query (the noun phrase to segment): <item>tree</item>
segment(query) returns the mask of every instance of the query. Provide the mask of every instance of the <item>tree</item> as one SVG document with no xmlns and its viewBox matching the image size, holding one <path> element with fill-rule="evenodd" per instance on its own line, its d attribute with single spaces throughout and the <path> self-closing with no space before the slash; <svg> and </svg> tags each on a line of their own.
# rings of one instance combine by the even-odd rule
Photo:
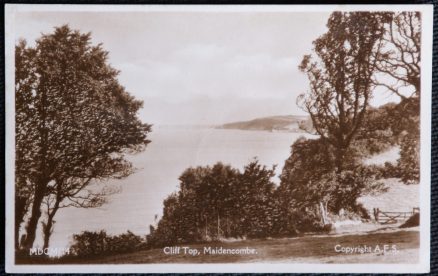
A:
<svg viewBox="0 0 438 276">
<path fill-rule="evenodd" d="M 385 47 L 381 48 L 377 56 L 376 69 L 383 74 L 377 76 L 374 81 L 378 86 L 382 86 L 388 89 L 388 90 L 402 99 L 413 98 L 419 98 L 421 90 L 421 16 L 420 12 L 397 12 L 390 15 L 391 19 L 388 23 L 385 33 L 382 39 L 385 43 Z M 391 77 L 389 78 L 381 78 L 382 75 Z"/>
<path fill-rule="evenodd" d="M 414 183 L 418 183 L 420 176 L 420 150 L 419 137 L 414 134 L 407 133 L 409 134 L 404 135 L 401 141 L 400 156 L 398 162 L 398 166 L 401 172 L 401 180 L 405 183 L 410 184 Z"/>
<path fill-rule="evenodd" d="M 150 125 L 141 122 L 137 116 L 137 111 L 142 107 L 142 102 L 135 99 L 118 83 L 117 76 L 119 72 L 108 64 L 108 52 L 104 51 L 101 44 L 95 46 L 91 45 L 91 34 L 82 34 L 78 31 L 73 31 L 67 26 L 56 28 L 52 34 L 44 35 L 38 39 L 34 48 L 19 45 L 18 58 L 16 65 L 19 71 L 24 66 L 23 73 L 16 76 L 17 117 L 16 121 L 17 145 L 16 182 L 25 184 L 31 192 L 31 204 L 23 248 L 31 248 L 35 239 L 36 229 L 41 216 L 41 209 L 44 198 L 52 194 L 74 202 L 93 181 L 114 177 L 121 177 L 130 173 L 131 164 L 123 157 L 127 150 L 138 151 L 143 150 L 148 143 L 147 136 L 151 129 Z M 71 194 L 75 190 L 77 197 L 73 200 Z"/>
<path fill-rule="evenodd" d="M 33 92 L 35 88 L 36 76 L 33 72 L 35 67 L 35 49 L 28 48 L 25 41 L 21 40 L 15 48 L 15 77 L 16 83 L 15 88 L 16 100 L 16 127 L 15 131 L 16 137 L 16 168 L 15 191 L 15 247 L 19 248 L 19 238 L 20 228 L 32 200 L 33 191 L 33 187 L 32 183 L 36 180 L 36 176 L 35 163 L 32 157 L 33 147 L 38 138 L 35 131 L 26 131 L 32 129 L 36 122 L 33 115 L 36 111 L 33 101 Z"/>
<path fill-rule="evenodd" d="M 280 203 L 280 209 L 283 220 L 282 224 L 287 225 L 287 228 L 297 231 L 313 231 L 318 229 L 320 223 L 315 221 L 317 218 L 326 217 L 321 214 L 327 211 L 334 203 L 333 193 L 337 184 L 331 178 L 331 174 L 335 169 L 333 151 L 320 139 L 306 139 L 301 136 L 291 147 L 291 155 L 285 162 L 284 168 L 280 177 L 281 181 L 278 191 Z M 287 233 L 287 229 L 281 230 Z"/>
<path fill-rule="evenodd" d="M 109 196 L 118 192 L 118 189 L 104 185 L 104 187 L 98 187 L 97 183 L 94 185 L 90 185 L 92 179 L 90 178 L 85 179 L 77 178 L 71 178 L 67 179 L 58 179 L 53 182 L 53 186 L 49 185 L 47 191 L 47 195 L 44 199 L 43 204 L 45 208 L 46 216 L 46 220 L 41 222 L 42 226 L 44 245 L 43 243 L 43 248 L 49 248 L 49 242 L 54 226 L 54 217 L 59 209 L 71 207 L 82 208 L 94 208 L 99 207 L 106 203 Z M 131 172 L 127 170 L 124 176 L 126 176 Z"/>
<path fill-rule="evenodd" d="M 361 125 L 368 107 L 372 88 L 372 77 L 375 71 L 377 61 L 375 57 L 381 46 L 381 39 L 384 33 L 384 23 L 387 18 L 386 14 L 365 12 L 333 12 L 327 23 L 328 31 L 314 42 L 314 51 L 317 56 L 316 60 L 310 54 L 304 57 L 299 69 L 307 74 L 310 84 L 310 93 L 299 95 L 298 102 L 311 117 L 314 129 L 324 142 L 333 146 L 335 150 L 335 160 L 338 174 L 344 169 L 345 159 L 347 152 Z"/>
<path fill-rule="evenodd" d="M 234 208 L 237 200 L 236 187 L 238 184 L 238 177 L 240 173 L 229 165 L 225 165 L 219 162 L 212 166 L 192 168 L 187 169 L 180 177 L 181 187 L 179 194 L 179 201 L 180 205 L 184 210 L 184 223 L 179 224 L 181 229 L 188 225 L 193 228 L 183 234 L 185 238 L 189 237 L 201 240 L 218 239 L 227 234 L 223 229 L 227 228 L 225 224 L 230 223 L 236 211 Z"/>
<path fill-rule="evenodd" d="M 270 169 L 261 165 L 255 160 L 245 166 L 243 173 L 232 167 L 219 162 L 212 166 L 199 167 L 186 169 L 180 177 L 180 190 L 164 200 L 163 215 L 158 224 L 157 228 L 149 235 L 148 240 L 154 246 L 169 244 L 216 240 L 229 237 L 266 237 L 271 235 L 275 220 L 275 206 L 274 194 L 275 186 L 271 179 L 274 175 L 274 168 Z"/>
<path fill-rule="evenodd" d="M 323 145 L 325 146 L 323 158 L 310 158 L 309 163 L 317 173 L 309 175 L 307 179 L 300 177 L 299 172 L 306 167 L 294 158 L 294 149 L 291 158 L 296 161 L 291 161 L 292 167 L 298 167 L 298 172 L 290 172 L 294 179 L 301 179 L 305 184 L 295 180 L 287 181 L 293 189 L 295 200 L 314 213 L 319 209 L 324 224 L 328 223 L 327 218 L 328 210 L 339 211 L 342 207 L 356 209 L 356 199 L 369 183 L 363 178 L 356 175 L 360 170 L 357 163 L 358 157 L 352 147 L 363 125 L 369 107 L 377 61 L 376 57 L 383 45 L 382 38 L 385 32 L 384 25 L 390 18 L 387 13 L 355 12 L 333 12 L 327 23 L 328 31 L 323 35 L 313 42 L 315 56 L 305 55 L 299 67 L 301 71 L 307 74 L 310 85 L 310 91 L 298 97 L 297 102 L 311 117 L 314 132 L 320 136 L 320 142 L 301 142 L 296 145 L 298 152 L 313 151 Z M 345 181 L 353 175 L 365 181 Z M 318 169 L 318 164 L 323 161 L 325 170 Z M 288 177 L 288 172 L 283 172 L 283 183 Z M 334 168 L 330 168 L 329 162 L 334 163 Z M 315 207 L 317 201 L 319 206 Z"/>
<path fill-rule="evenodd" d="M 292 230 L 296 232 L 321 230 L 324 225 L 329 224 L 329 213 L 338 213 L 342 209 L 354 215 L 358 214 L 363 217 L 368 217 L 367 213 L 357 201 L 359 197 L 365 194 L 384 191 L 383 184 L 376 182 L 371 169 L 358 163 L 345 169 L 341 173 L 336 172 L 334 161 L 335 157 L 331 148 L 320 139 L 312 139 L 298 138 L 291 147 L 291 155 L 286 161 L 280 177 L 281 181 L 277 194 L 279 198 L 282 223 Z M 288 233 L 287 228 L 281 231 Z"/>
<path fill-rule="evenodd" d="M 421 16 L 420 12 L 398 12 L 391 15 L 391 19 L 387 27 L 385 34 L 382 39 L 385 43 L 385 47 L 381 48 L 377 56 L 377 69 L 379 73 L 374 79 L 376 85 L 384 87 L 389 91 L 400 98 L 400 102 L 392 111 L 393 114 L 392 119 L 393 125 L 399 125 L 399 132 L 401 148 L 401 154 L 398 164 L 403 173 L 402 180 L 406 182 L 418 182 L 419 178 L 419 153 L 420 147 L 419 143 L 420 137 L 420 104 L 421 82 Z"/>
<path fill-rule="evenodd" d="M 267 237 L 273 234 L 272 230 L 277 219 L 276 212 L 276 203 L 274 198 L 275 186 L 271 178 L 275 176 L 275 167 L 269 168 L 259 163 L 257 159 L 244 166 L 244 170 L 240 175 L 234 202 L 234 206 L 230 206 L 232 210 L 239 210 L 232 216 L 238 218 L 236 223 L 240 230 L 241 234 L 248 237 L 259 238 Z"/>
<path fill-rule="evenodd" d="M 71 248 L 72 255 L 68 256 L 64 256 L 65 259 L 94 257 L 95 256 L 112 255 L 135 251 L 144 247 L 144 239 L 141 237 L 136 235 L 129 230 L 125 233 L 117 235 L 109 235 L 103 230 L 97 232 L 84 231 L 83 233 L 73 235 L 73 240 Z"/>
</svg>

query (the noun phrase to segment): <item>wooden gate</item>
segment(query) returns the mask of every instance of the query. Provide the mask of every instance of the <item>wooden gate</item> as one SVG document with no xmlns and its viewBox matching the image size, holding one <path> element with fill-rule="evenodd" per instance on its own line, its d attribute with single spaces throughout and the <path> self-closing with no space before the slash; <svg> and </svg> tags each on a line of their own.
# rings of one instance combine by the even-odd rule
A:
<svg viewBox="0 0 438 276">
<path fill-rule="evenodd" d="M 374 211 L 374 215 L 375 221 L 376 221 L 381 224 L 393 224 L 406 221 L 408 219 L 413 215 L 416 213 L 419 213 L 419 208 L 413 208 L 413 210 L 409 212 L 401 212 L 383 211 L 378 208 L 374 208 L 373 211 Z"/>
</svg>

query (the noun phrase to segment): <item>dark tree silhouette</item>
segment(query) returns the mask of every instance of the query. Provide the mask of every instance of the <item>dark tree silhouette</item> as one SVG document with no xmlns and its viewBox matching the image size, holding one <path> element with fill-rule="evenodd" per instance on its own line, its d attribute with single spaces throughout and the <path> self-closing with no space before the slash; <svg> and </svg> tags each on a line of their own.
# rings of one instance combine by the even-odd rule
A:
<svg viewBox="0 0 438 276">
<path fill-rule="evenodd" d="M 152 246 L 168 244 L 214 240 L 231 237 L 268 237 L 272 232 L 275 217 L 274 213 L 275 205 L 274 195 L 275 185 L 271 180 L 274 175 L 274 168 L 270 169 L 261 165 L 256 160 L 249 163 L 242 172 L 219 162 L 212 166 L 189 168 L 184 171 L 180 177 L 180 190 L 176 193 L 172 194 L 164 200 L 163 215 L 158 224 L 157 228 L 149 235 L 148 240 Z"/>
<path fill-rule="evenodd" d="M 377 56 L 376 69 L 385 76 L 390 76 L 389 80 L 377 77 L 375 83 L 386 88 L 393 93 L 397 95 L 403 100 L 409 98 L 419 98 L 421 89 L 421 16 L 419 12 L 399 12 L 391 15 L 391 19 L 387 25 L 385 34 L 382 38 L 386 46 L 381 48 Z"/>
<path fill-rule="evenodd" d="M 54 186 L 48 186 L 47 195 L 44 199 L 43 204 L 45 208 L 46 220 L 41 222 L 42 226 L 44 245 L 43 243 L 43 248 L 48 248 L 51 235 L 52 234 L 55 222 L 54 217 L 59 209 L 71 207 L 80 208 L 94 208 L 99 207 L 106 203 L 109 196 L 120 191 L 117 187 L 111 187 L 104 184 L 102 188 L 98 183 L 92 183 L 95 185 L 91 185 L 92 177 L 88 178 L 79 178 L 57 179 L 53 182 Z M 129 174 L 131 170 L 126 170 L 124 176 Z"/>
<path fill-rule="evenodd" d="M 35 182 L 37 174 L 35 167 L 36 163 L 31 153 L 34 149 L 33 147 L 38 139 L 35 131 L 25 131 L 31 129 L 36 125 L 36 121 L 33 115 L 37 110 L 33 103 L 33 95 L 36 85 L 37 76 L 34 74 L 36 49 L 27 48 L 25 41 L 20 41 L 15 48 L 15 77 L 16 83 L 15 88 L 16 100 L 16 127 L 15 131 L 16 139 L 16 153 L 15 206 L 15 247 L 18 248 L 19 244 L 19 235 L 20 227 L 29 208 L 33 198 L 33 183 Z"/>
<path fill-rule="evenodd" d="M 34 48 L 27 47 L 22 43 L 17 46 L 16 70 L 20 72 L 16 78 L 16 116 L 17 150 L 16 177 L 18 195 L 27 190 L 31 191 L 30 200 L 29 220 L 26 226 L 26 238 L 22 247 L 31 248 L 35 239 L 37 226 L 40 219 L 43 201 L 47 197 L 66 199 L 72 204 L 91 206 L 87 202 L 99 202 L 95 195 L 83 193 L 94 180 L 125 176 L 131 172 L 131 164 L 123 157 L 126 150 L 140 151 L 149 143 L 146 137 L 151 128 L 150 125 L 142 123 L 137 116 L 137 111 L 142 107 L 142 102 L 135 99 L 127 93 L 117 80 L 118 71 L 108 65 L 108 52 L 104 51 L 100 44 L 96 46 L 91 45 L 91 35 L 72 30 L 67 26 L 57 27 L 52 34 L 43 35 L 37 42 Z M 52 228 L 48 220 L 45 227 L 48 233 Z M 55 207 L 57 201 L 60 206 L 62 200 L 55 200 Z M 85 201 L 81 202 L 83 196 Z"/>
<path fill-rule="evenodd" d="M 310 85 L 310 91 L 297 97 L 297 103 L 311 116 L 314 132 L 320 136 L 320 140 L 333 155 L 334 171 L 317 177 L 316 182 L 308 180 L 308 184 L 320 192 L 306 191 L 301 184 L 293 185 L 305 197 L 312 197 L 307 201 L 313 204 L 318 201 L 323 224 L 327 224 L 327 215 L 329 208 L 337 212 L 342 208 L 353 207 L 361 189 L 356 187 L 364 187 L 368 184 L 366 180 L 355 183 L 346 180 L 351 178 L 359 172 L 356 162 L 357 158 L 352 150 L 352 145 L 361 129 L 368 109 L 373 87 L 373 77 L 375 73 L 378 61 L 376 57 L 383 45 L 382 37 L 385 33 L 385 23 L 390 20 L 390 15 L 386 13 L 356 12 L 333 12 L 327 23 L 328 31 L 313 42 L 315 56 L 305 55 L 298 69 L 307 74 Z M 346 202 L 347 197 L 350 201 Z"/>
<path fill-rule="evenodd" d="M 335 147 L 335 160 L 338 173 L 343 170 L 345 156 L 363 121 L 371 97 L 372 77 L 375 71 L 377 60 L 374 58 L 382 45 L 381 39 L 384 33 L 384 23 L 388 16 L 385 14 L 365 12 L 333 12 L 327 24 L 328 31 L 314 42 L 314 50 L 316 58 L 309 55 L 304 57 L 299 69 L 307 74 L 310 82 L 310 91 L 299 96 L 297 100 L 299 104 L 311 117 L 314 129 L 323 141 Z"/>
<path fill-rule="evenodd" d="M 276 203 L 274 198 L 275 186 L 271 179 L 275 176 L 275 166 L 271 168 L 262 165 L 256 160 L 243 167 L 245 168 L 239 178 L 239 184 L 237 187 L 237 195 L 241 195 L 235 200 L 238 206 L 230 206 L 240 211 L 235 215 L 238 217 L 237 224 L 242 234 L 249 237 L 261 238 L 272 235 L 272 229 L 276 221 Z"/>
<path fill-rule="evenodd" d="M 307 230 L 314 230 L 328 223 L 328 213 L 338 213 L 342 209 L 352 214 L 356 214 L 367 217 L 366 211 L 356 200 L 361 196 L 370 193 L 376 193 L 385 191 L 384 186 L 376 180 L 371 169 L 360 164 L 356 164 L 344 169 L 341 173 L 337 173 L 335 169 L 333 150 L 320 139 L 306 139 L 302 137 L 295 141 L 291 148 L 291 155 L 286 161 L 280 177 L 281 181 L 278 192 L 283 223 L 298 231 Z"/>
<path fill-rule="evenodd" d="M 376 75 L 374 82 L 379 86 L 383 86 L 392 93 L 400 97 L 401 102 L 390 111 L 393 113 L 391 124 L 401 126 L 400 144 L 401 148 L 398 164 L 402 172 L 402 180 L 405 182 L 418 182 L 420 171 L 419 163 L 420 137 L 420 105 L 421 83 L 421 14 L 418 12 L 399 12 L 391 15 L 392 19 L 389 23 L 385 34 L 382 39 L 386 43 L 377 56 L 377 70 L 381 73 Z"/>
</svg>

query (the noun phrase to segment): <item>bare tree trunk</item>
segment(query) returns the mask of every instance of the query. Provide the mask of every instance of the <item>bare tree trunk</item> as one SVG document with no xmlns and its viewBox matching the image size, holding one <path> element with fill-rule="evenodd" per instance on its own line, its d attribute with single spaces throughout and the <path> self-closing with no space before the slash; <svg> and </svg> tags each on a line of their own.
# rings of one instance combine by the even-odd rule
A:
<svg viewBox="0 0 438 276">
<path fill-rule="evenodd" d="M 14 235 L 15 243 L 15 249 L 18 250 L 20 246 L 20 241 L 19 243 L 20 238 L 19 236 L 20 228 L 27 210 L 27 198 L 20 196 L 16 196 L 15 203 L 15 237 Z"/>
<path fill-rule="evenodd" d="M 208 219 L 206 215 L 205 217 L 205 236 L 206 240 L 208 236 Z"/>
<path fill-rule="evenodd" d="M 53 227 L 52 229 L 53 224 L 53 220 L 51 219 L 50 218 L 47 222 L 47 223 L 42 222 L 44 239 L 43 248 L 45 249 L 49 247 L 49 243 L 50 237 L 53 231 Z"/>
<path fill-rule="evenodd" d="M 345 154 L 346 150 L 344 148 L 340 148 L 340 147 L 336 149 L 336 168 L 338 175 L 343 171 L 344 167 L 344 162 Z"/>
<path fill-rule="evenodd" d="M 30 216 L 29 222 L 26 228 L 27 235 L 24 244 L 24 249 L 28 249 L 32 248 L 36 237 L 36 233 L 38 222 L 41 216 L 41 205 L 44 197 L 46 185 L 46 181 L 40 181 L 39 185 L 37 185 L 34 196 L 34 199 L 32 203 L 31 218 Z"/>
<path fill-rule="evenodd" d="M 47 223 L 43 223 L 44 244 L 43 247 L 45 249 L 49 247 L 49 242 L 51 235 L 53 232 L 54 225 L 55 221 L 53 219 L 56 213 L 59 208 L 59 204 L 58 200 L 55 204 L 55 205 L 51 212 L 49 210 L 48 215 Z"/>
<path fill-rule="evenodd" d="M 221 238 L 220 237 L 220 217 L 218 212 L 217 217 L 217 239 Z"/>
<path fill-rule="evenodd" d="M 327 211 L 324 206 L 324 204 L 321 200 L 320 203 L 320 209 L 322 220 L 324 225 L 328 224 Z"/>
<path fill-rule="evenodd" d="M 38 223 L 41 216 L 41 205 L 45 196 L 48 182 L 49 182 L 47 171 L 48 164 L 47 163 L 48 134 L 48 130 L 46 126 L 47 114 L 46 110 L 47 106 L 47 94 L 45 89 L 42 88 L 40 98 L 41 102 L 38 109 L 41 115 L 41 121 L 37 127 L 39 135 L 41 147 L 39 150 L 39 154 L 41 159 L 38 167 L 40 174 L 37 180 L 35 187 L 33 198 L 31 214 L 28 224 L 26 228 L 27 235 L 24 244 L 24 248 L 28 250 L 33 247 L 33 244 L 35 240 Z"/>
</svg>

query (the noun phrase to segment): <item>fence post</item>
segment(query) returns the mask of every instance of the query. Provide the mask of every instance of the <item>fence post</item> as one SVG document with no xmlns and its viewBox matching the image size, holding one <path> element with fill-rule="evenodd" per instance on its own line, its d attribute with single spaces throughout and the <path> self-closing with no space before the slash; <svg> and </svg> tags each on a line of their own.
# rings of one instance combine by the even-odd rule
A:
<svg viewBox="0 0 438 276">
<path fill-rule="evenodd" d="M 379 217 L 379 211 L 380 213 L 379 208 L 373 208 L 373 210 L 375 221 L 379 222 L 378 221 Z"/>
</svg>

